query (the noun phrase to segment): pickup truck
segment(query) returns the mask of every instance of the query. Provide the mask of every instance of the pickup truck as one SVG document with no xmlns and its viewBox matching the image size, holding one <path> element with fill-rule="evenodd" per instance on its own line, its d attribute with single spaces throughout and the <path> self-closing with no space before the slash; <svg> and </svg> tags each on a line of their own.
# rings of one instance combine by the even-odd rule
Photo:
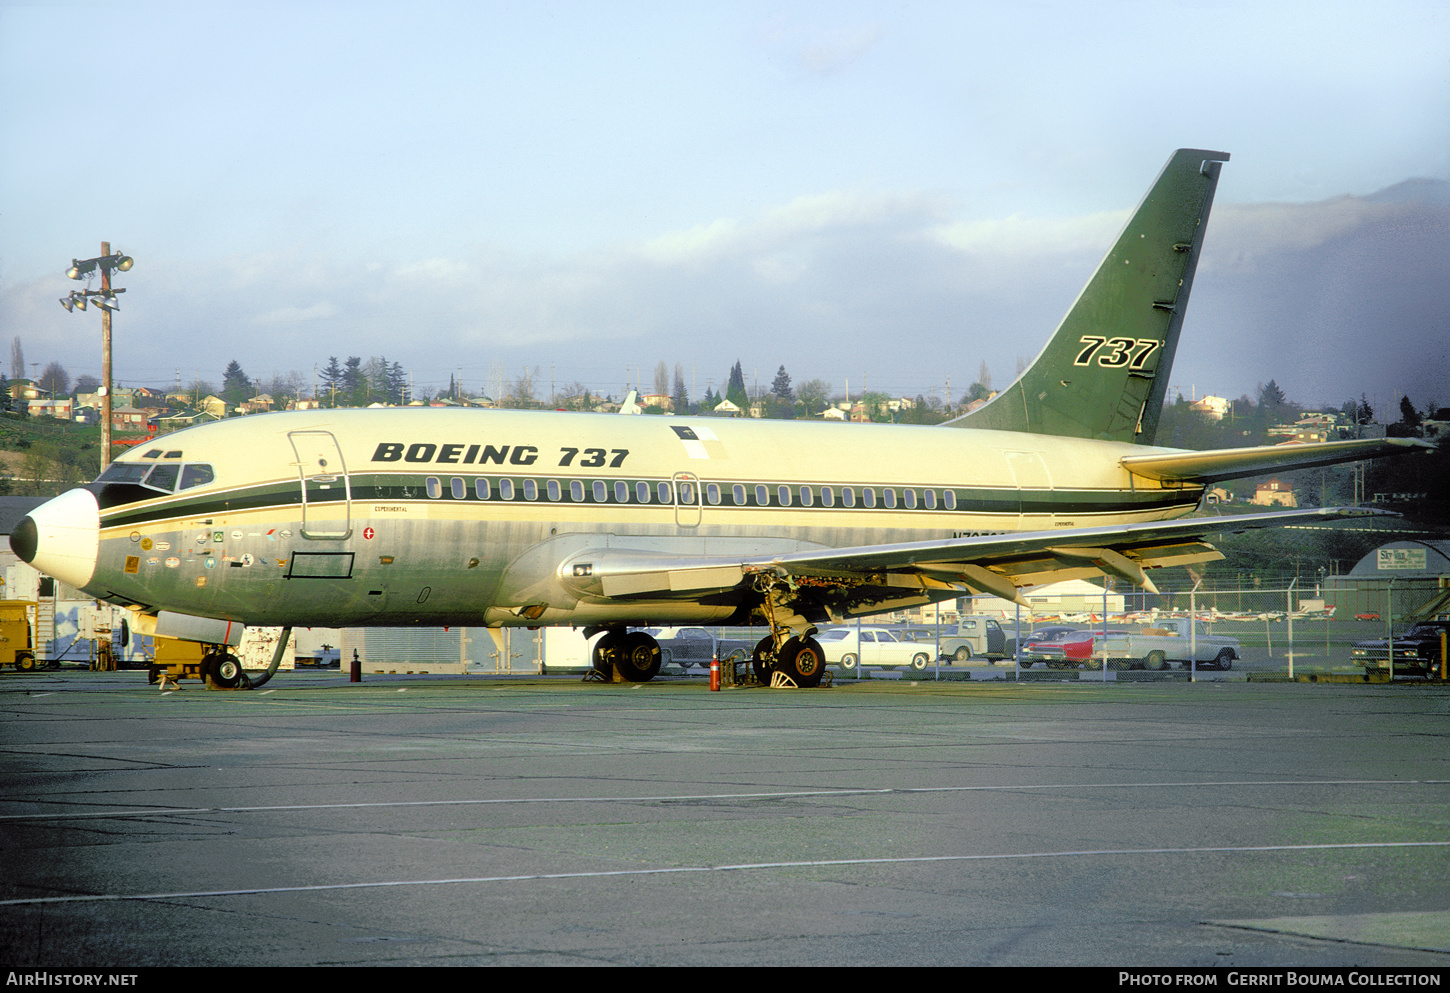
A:
<svg viewBox="0 0 1450 993">
<path fill-rule="evenodd" d="M 1228 670 L 1239 656 L 1239 642 L 1234 638 L 1210 635 L 1202 622 L 1192 622 L 1186 619 L 1162 619 L 1136 633 L 1123 630 L 1096 631 L 1084 630 L 1067 635 L 1055 642 L 1033 644 L 1029 650 L 1031 661 L 1041 661 L 1052 667 L 1084 665 L 1088 669 L 1100 669 L 1105 655 L 1110 668 L 1164 670 L 1176 663 L 1187 667 L 1195 656 L 1192 647 L 1196 642 L 1196 661 L 1198 665 Z M 1196 623 L 1196 637 L 1191 637 L 1190 623 Z"/>
<path fill-rule="evenodd" d="M 1237 639 L 1209 634 L 1205 623 L 1182 618 L 1161 618 L 1139 632 L 1109 638 L 1106 651 L 1108 658 L 1127 663 L 1127 668 L 1166 669 L 1179 662 L 1186 668 L 1193 660 L 1199 665 L 1210 665 L 1222 670 L 1231 669 L 1233 661 L 1240 657 L 1240 644 Z M 1104 653 L 1101 645 L 1095 647 L 1095 653 L 1100 659 Z M 1196 644 L 1196 659 L 1191 648 Z"/>
<path fill-rule="evenodd" d="M 1420 622 L 1393 640 L 1394 672 L 1404 674 L 1422 674 L 1428 678 L 1439 676 L 1442 657 L 1442 636 L 1450 631 L 1450 620 Z M 1389 643 L 1386 638 L 1357 642 L 1352 648 L 1352 661 L 1368 670 L 1390 671 Z"/>
<path fill-rule="evenodd" d="M 997 659 L 1008 657 L 1006 635 L 997 618 L 981 615 L 968 615 L 960 618 L 959 623 L 950 633 L 943 631 L 940 644 L 940 656 L 964 664 L 973 656 Z"/>
</svg>

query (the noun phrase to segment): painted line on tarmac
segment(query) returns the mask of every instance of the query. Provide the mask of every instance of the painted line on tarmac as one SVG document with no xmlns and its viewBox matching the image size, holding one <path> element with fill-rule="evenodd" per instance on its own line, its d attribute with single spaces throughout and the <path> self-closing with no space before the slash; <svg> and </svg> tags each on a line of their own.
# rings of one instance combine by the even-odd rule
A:
<svg viewBox="0 0 1450 993">
<path fill-rule="evenodd" d="M 1309 786 L 1446 785 L 1450 780 L 1396 780 L 1261 781 L 1255 780 L 1238 781 L 1054 784 L 822 790 L 602 797 L 542 797 L 441 800 L 290 805 L 166 808 L 140 808 L 79 813 L 36 813 L 0 815 L 0 821 L 33 820 L 62 820 L 190 814 L 279 812 L 291 811 L 546 803 L 622 803 L 749 799 L 777 799 L 867 795 L 1091 789 L 1195 789 L 1200 788 Z"/>
<path fill-rule="evenodd" d="M 13 906 L 110 901 L 149 901 L 386 888 L 495 883 L 763 870 L 794 868 L 823 868 L 849 866 L 897 865 L 1026 859 L 1176 854 L 1220 854 L 1375 849 L 1438 848 L 1450 847 L 1450 841 L 1374 842 L 1329 844 L 1091 850 L 985 855 L 959 855 L 791 861 L 648 869 L 611 870 L 437 879 L 405 880 L 203 891 L 185 891 L 143 894 L 101 894 L 0 900 L 0 906 Z"/>
</svg>

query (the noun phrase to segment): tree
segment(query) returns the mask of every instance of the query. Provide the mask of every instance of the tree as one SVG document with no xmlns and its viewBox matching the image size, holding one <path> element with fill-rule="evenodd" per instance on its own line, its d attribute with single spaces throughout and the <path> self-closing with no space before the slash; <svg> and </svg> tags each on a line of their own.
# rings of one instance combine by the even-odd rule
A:
<svg viewBox="0 0 1450 993">
<path fill-rule="evenodd" d="M 409 384 L 407 374 L 399 362 L 394 362 L 388 371 L 388 382 L 389 392 L 393 402 L 401 405 L 411 401 L 413 397 L 409 396 Z"/>
<path fill-rule="evenodd" d="M 21 337 L 17 335 L 13 338 L 11 352 L 11 380 L 25 380 L 25 363 Z"/>
<path fill-rule="evenodd" d="M 321 372 L 321 388 L 329 406 L 335 406 L 335 395 L 338 390 L 343 388 L 344 372 L 338 361 L 336 356 L 330 356 L 327 364 Z"/>
<path fill-rule="evenodd" d="M 682 415 L 690 413 L 688 392 L 685 385 L 682 364 L 677 362 L 674 371 L 672 398 L 672 406 L 675 413 Z"/>
<path fill-rule="evenodd" d="M 861 398 L 864 414 L 873 422 L 891 422 L 893 418 L 889 405 L 890 398 L 887 394 L 879 392 L 865 392 Z"/>
<path fill-rule="evenodd" d="M 830 383 L 817 378 L 808 380 L 800 385 L 796 392 L 797 397 L 804 406 L 807 415 L 812 416 L 819 415 L 829 406 L 832 387 Z"/>
<path fill-rule="evenodd" d="M 357 356 L 351 356 L 346 359 L 342 377 L 342 391 L 345 398 L 343 402 L 348 406 L 354 407 L 363 405 L 364 389 L 364 379 L 361 370 L 361 358 Z"/>
<path fill-rule="evenodd" d="M 231 407 L 236 406 L 253 395 L 253 385 L 236 359 L 230 361 L 224 372 L 221 398 Z"/>
<path fill-rule="evenodd" d="M 791 378 L 782 364 L 772 383 L 771 391 L 779 400 L 793 402 L 795 398 L 791 385 Z"/>
<path fill-rule="evenodd" d="M 58 361 L 52 361 L 44 369 L 37 384 L 41 389 L 50 394 L 52 398 L 69 393 L 70 383 L 70 378 L 68 373 Z"/>
<path fill-rule="evenodd" d="M 730 372 L 725 397 L 743 411 L 749 410 L 750 402 L 746 392 L 741 363 L 738 359 Z"/>
<path fill-rule="evenodd" d="M 89 374 L 83 374 L 74 381 L 73 390 L 76 395 L 96 392 L 99 388 L 101 384 L 97 378 Z"/>
<path fill-rule="evenodd" d="M 658 395 L 668 395 L 670 382 L 668 370 L 664 361 L 660 361 L 656 367 L 654 375 L 654 392 Z"/>
</svg>

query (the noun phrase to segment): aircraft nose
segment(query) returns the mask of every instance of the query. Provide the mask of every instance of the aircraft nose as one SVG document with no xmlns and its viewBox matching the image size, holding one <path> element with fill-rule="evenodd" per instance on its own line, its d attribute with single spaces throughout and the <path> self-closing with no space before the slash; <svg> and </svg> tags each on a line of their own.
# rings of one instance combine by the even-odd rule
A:
<svg viewBox="0 0 1450 993">
<path fill-rule="evenodd" d="M 19 558 L 45 573 L 76 589 L 83 589 L 92 579 L 96 566 L 99 544 L 99 508 L 94 494 L 84 489 L 74 489 L 39 506 L 21 521 L 10 537 L 11 548 Z"/>
</svg>

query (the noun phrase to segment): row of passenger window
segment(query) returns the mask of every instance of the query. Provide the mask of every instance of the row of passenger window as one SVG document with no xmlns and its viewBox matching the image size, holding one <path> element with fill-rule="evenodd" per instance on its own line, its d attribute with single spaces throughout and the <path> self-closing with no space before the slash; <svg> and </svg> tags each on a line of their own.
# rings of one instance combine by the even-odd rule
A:
<svg viewBox="0 0 1450 993">
<path fill-rule="evenodd" d="M 860 508 L 956 510 L 956 491 L 932 489 L 777 485 L 700 483 L 691 480 L 629 481 L 594 480 L 586 486 L 583 480 L 489 478 L 479 477 L 472 481 L 472 497 L 481 500 L 513 500 L 588 503 L 700 505 L 722 506 Z M 426 491 L 429 498 L 469 499 L 471 487 L 463 477 L 453 477 L 445 483 L 440 477 L 426 477 Z"/>
</svg>

